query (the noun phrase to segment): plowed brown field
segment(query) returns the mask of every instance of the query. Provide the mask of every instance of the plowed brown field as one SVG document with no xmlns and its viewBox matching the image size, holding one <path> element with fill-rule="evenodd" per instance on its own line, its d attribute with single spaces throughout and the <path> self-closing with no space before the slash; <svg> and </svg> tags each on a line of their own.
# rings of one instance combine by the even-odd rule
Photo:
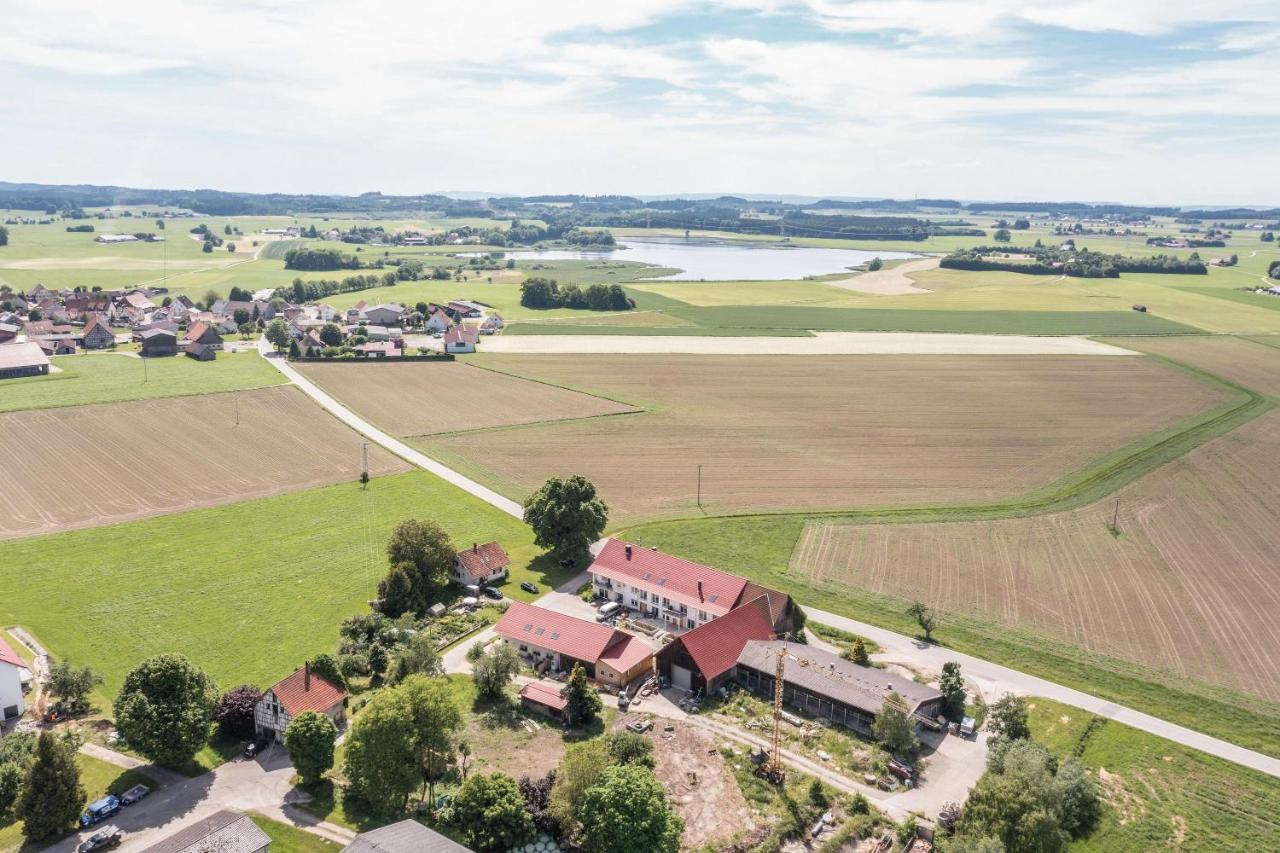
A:
<svg viewBox="0 0 1280 853">
<path fill-rule="evenodd" d="M 709 513 L 812 510 L 993 500 L 1018 495 L 1048 483 L 1144 435 L 1169 426 L 1227 399 L 1223 392 L 1183 372 L 1144 357 L 1040 356 L 574 356 L 484 355 L 483 365 L 637 404 L 647 411 L 628 417 L 584 420 L 416 440 L 424 451 L 513 497 L 526 496 L 549 476 L 579 473 L 589 476 L 611 508 L 613 523 L 695 513 L 699 464 L 702 468 L 702 506 Z"/>
<path fill-rule="evenodd" d="M 26 448 L 25 452 L 8 454 L 0 470 L 0 538 L 12 538 L 122 521 L 357 479 L 360 472 L 360 436 L 323 411 L 295 388 L 275 387 L 239 393 L 239 421 L 236 425 L 236 394 L 228 393 L 0 414 L 0 432 L 9 448 Z M 368 451 L 371 475 L 408 470 L 408 464 L 373 445 Z"/>
<path fill-rule="evenodd" d="M 1269 396 L 1280 396 L 1280 338 L 1269 338 L 1267 343 L 1242 337 L 1224 336 L 1177 336 L 1163 337 L 1150 336 L 1139 338 L 1123 338 L 1105 339 L 1110 343 L 1123 347 L 1166 357 L 1200 368 Z"/>
<path fill-rule="evenodd" d="M 1276 701 L 1280 695 L 1280 537 L 1280 412 L 1271 412 L 1141 479 L 1119 492 L 1119 536 L 1108 531 L 1117 502 L 1112 498 L 1074 512 L 1024 519 L 908 525 L 848 525 L 815 521 L 807 526 L 793 555 L 791 570 L 821 582 L 836 582 L 1008 624 L 1182 676 L 1235 688 Z"/>
<path fill-rule="evenodd" d="M 606 399 L 458 363 L 393 362 L 384 364 L 332 364 L 312 362 L 297 364 L 299 370 L 326 391 L 376 425 L 396 436 L 424 435 L 557 420 L 583 418 L 634 411 L 633 407 Z"/>
</svg>

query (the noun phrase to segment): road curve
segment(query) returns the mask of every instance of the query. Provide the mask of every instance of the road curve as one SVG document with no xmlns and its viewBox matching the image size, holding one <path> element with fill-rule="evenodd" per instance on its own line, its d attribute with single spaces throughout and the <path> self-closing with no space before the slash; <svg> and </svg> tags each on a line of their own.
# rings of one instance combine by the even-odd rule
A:
<svg viewBox="0 0 1280 853">
<path fill-rule="evenodd" d="M 273 352 L 265 337 L 258 340 L 258 352 L 305 393 L 330 413 L 363 435 L 396 455 L 460 488 L 487 503 L 519 519 L 524 518 L 521 505 L 443 465 L 370 424 L 325 392 L 294 368 L 281 356 Z"/>
<path fill-rule="evenodd" d="M 1046 697 L 1199 750 L 1280 779 L 1280 760 L 1077 690 L 997 664 L 930 644 L 865 623 L 805 606 L 804 611 L 816 621 L 867 637 L 905 660 L 919 663 L 934 671 L 940 671 L 943 663 L 953 660 L 959 662 L 966 677 L 982 684 L 985 691 L 996 695 L 1005 692 Z M 259 352 L 289 379 L 329 412 L 365 436 L 397 455 L 517 518 L 522 518 L 522 507 L 515 502 L 441 464 L 372 426 L 322 390 L 273 352 L 264 337 L 258 341 Z"/>
<path fill-rule="evenodd" d="M 937 673 L 947 661 L 958 661 L 966 678 L 981 684 L 983 692 L 996 696 L 1008 693 L 1043 697 L 1075 707 L 1275 777 L 1280 778 L 1280 759 L 1259 753 L 1095 696 L 1025 673 L 841 616 L 804 606 L 806 615 L 815 621 L 863 636 L 876 642 L 894 658 L 918 663 Z"/>
</svg>

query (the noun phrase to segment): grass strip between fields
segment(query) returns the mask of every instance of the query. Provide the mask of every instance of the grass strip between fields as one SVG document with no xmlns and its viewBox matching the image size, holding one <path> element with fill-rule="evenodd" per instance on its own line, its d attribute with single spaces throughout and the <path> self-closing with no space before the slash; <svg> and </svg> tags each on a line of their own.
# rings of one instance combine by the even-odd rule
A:
<svg viewBox="0 0 1280 853">
<path fill-rule="evenodd" d="M 1202 415 L 1138 441 L 1053 484 L 1016 499 L 992 504 L 872 509 L 829 513 L 751 514 L 643 523 L 618 532 L 632 540 L 749 577 L 792 594 L 804 603 L 909 635 L 917 633 L 914 621 L 905 615 L 905 601 L 843 586 L 812 584 L 789 574 L 790 561 L 807 519 L 821 518 L 852 523 L 915 523 L 1003 519 L 1065 511 L 1095 502 L 1140 477 L 1270 410 L 1275 404 L 1255 391 L 1189 365 L 1160 357 L 1166 364 L 1233 391 L 1233 400 Z M 946 613 L 937 639 L 948 647 L 1069 686 L 1273 756 L 1280 756 L 1280 714 L 1261 698 L 1197 682 L 1175 681 L 1169 674 L 975 618 Z"/>
</svg>

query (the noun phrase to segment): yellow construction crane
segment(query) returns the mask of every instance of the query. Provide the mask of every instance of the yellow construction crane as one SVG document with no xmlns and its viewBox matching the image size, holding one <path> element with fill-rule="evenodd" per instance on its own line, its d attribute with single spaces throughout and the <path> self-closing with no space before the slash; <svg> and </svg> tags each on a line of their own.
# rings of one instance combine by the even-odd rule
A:
<svg viewBox="0 0 1280 853">
<path fill-rule="evenodd" d="M 774 653 L 776 657 L 774 692 L 772 718 L 772 734 L 770 751 L 759 768 L 759 774 L 774 784 L 782 784 L 785 780 L 785 767 L 781 758 L 781 728 L 785 686 L 784 679 L 787 654 L 786 642 L 787 637 L 784 633 L 780 638 L 784 644 Z"/>
</svg>

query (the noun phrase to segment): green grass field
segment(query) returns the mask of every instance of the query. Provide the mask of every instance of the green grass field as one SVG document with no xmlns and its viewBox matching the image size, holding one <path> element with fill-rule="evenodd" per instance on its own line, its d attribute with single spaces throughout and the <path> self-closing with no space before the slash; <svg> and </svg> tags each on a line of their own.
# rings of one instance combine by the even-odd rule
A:
<svg viewBox="0 0 1280 853">
<path fill-rule="evenodd" d="M 145 784 L 154 792 L 160 786 L 141 771 L 123 769 L 117 766 L 79 753 L 77 760 L 81 775 L 81 783 L 87 794 L 87 804 L 108 794 L 120 794 L 138 784 Z M 13 821 L 7 824 L 0 823 L 0 851 L 36 850 L 46 845 L 25 845 L 21 834 L 22 822 Z"/>
<path fill-rule="evenodd" d="M 1101 821 L 1092 833 L 1072 844 L 1072 850 L 1112 852 L 1169 848 L 1190 850 L 1253 851 L 1280 847 L 1280 780 L 1213 757 L 1181 745 L 1037 696 L 1031 699 L 1030 723 L 1034 739 L 1044 744 L 1059 760 L 1076 755 L 1096 777 L 1105 804 Z"/>
<path fill-rule="evenodd" d="M 305 830 L 267 818 L 254 812 L 251 816 L 252 821 L 270 837 L 270 853 L 322 853 L 341 850 L 340 845 Z"/>
<path fill-rule="evenodd" d="M 98 353 L 56 357 L 51 362 L 62 371 L 45 376 L 0 380 L 0 412 L 214 393 L 257 388 L 284 383 L 284 377 L 255 351 L 237 354 L 219 353 L 215 362 L 199 362 L 181 355 L 165 358 L 140 359 L 118 354 Z"/>
<path fill-rule="evenodd" d="M 532 599 L 517 587 L 520 581 L 533 580 L 545 589 L 565 579 L 565 571 L 539 554 L 525 525 L 423 471 L 374 479 L 368 490 L 346 484 L 111 526 L 0 543 L 0 585 L 8 591 L 0 602 L 0 624 L 28 627 L 54 655 L 99 668 L 107 681 L 97 697 L 105 709 L 128 669 L 146 656 L 169 651 L 181 652 L 212 674 L 223 688 L 249 682 L 263 687 L 297 667 L 310 655 L 333 650 L 340 620 L 366 608 L 386 570 L 385 543 L 393 524 L 407 518 L 426 517 L 441 523 L 459 547 L 496 538 L 513 557 L 512 577 L 503 590 L 515 598 Z"/>
</svg>

